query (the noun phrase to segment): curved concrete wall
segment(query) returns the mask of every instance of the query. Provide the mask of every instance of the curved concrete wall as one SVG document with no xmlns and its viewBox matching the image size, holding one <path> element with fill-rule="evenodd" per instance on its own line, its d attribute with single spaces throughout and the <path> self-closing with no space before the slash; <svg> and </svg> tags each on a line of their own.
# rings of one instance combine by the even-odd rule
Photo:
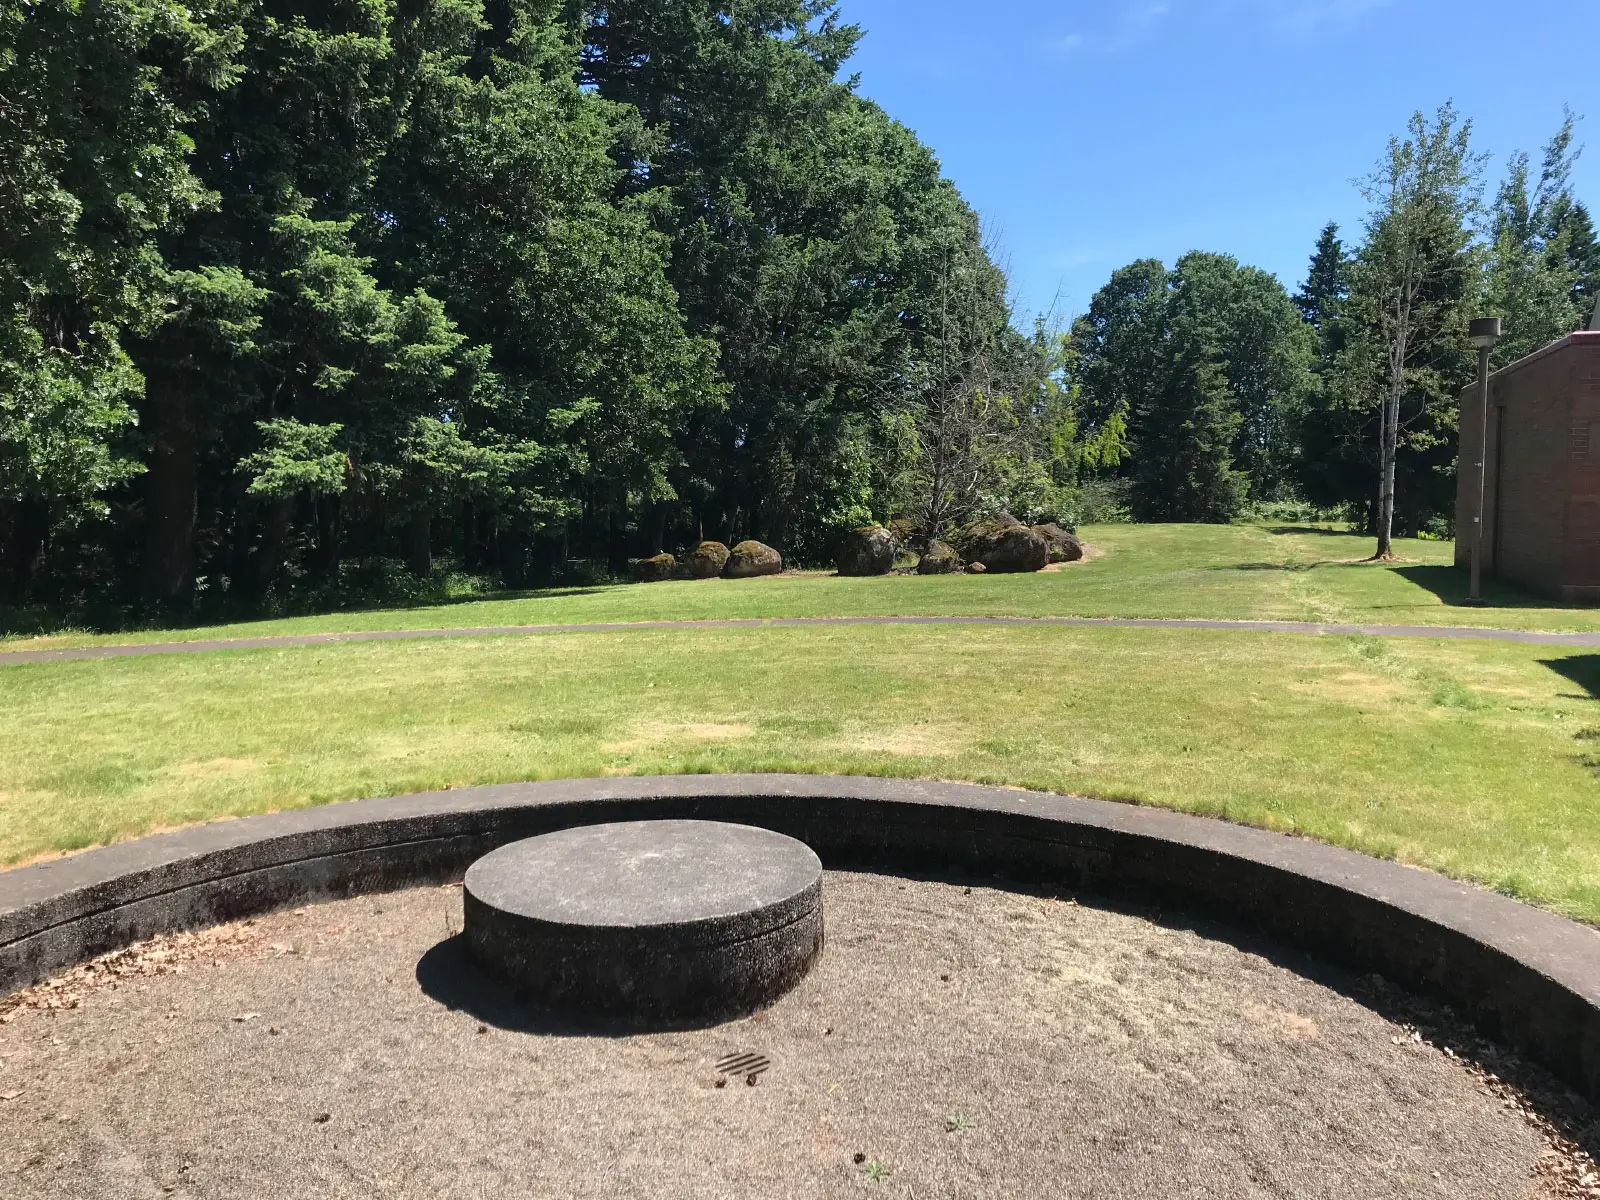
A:
<svg viewBox="0 0 1600 1200">
<path fill-rule="evenodd" d="M 17 989 L 86 958 L 159 932 L 242 917 L 310 897 L 337 896 L 459 878 L 472 860 L 507 841 L 577 824 L 668 816 L 732 820 L 776 829 L 809 843 L 829 867 L 992 871 L 1020 880 L 1167 903 L 1278 939 L 1341 966 L 1377 974 L 1446 1001 L 1595 1100 L 1600 1100 L 1600 932 L 1471 886 L 1314 842 L 1156 809 L 973 785 L 819 776 L 754 775 L 635 778 L 503 785 L 362 801 L 224 822 L 134 841 L 0 874 L 0 993 Z"/>
</svg>

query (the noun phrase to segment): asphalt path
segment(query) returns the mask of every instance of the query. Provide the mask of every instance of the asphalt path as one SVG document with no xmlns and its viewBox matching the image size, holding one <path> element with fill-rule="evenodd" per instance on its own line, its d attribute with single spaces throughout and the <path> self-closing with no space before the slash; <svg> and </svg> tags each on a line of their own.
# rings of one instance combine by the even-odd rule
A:
<svg viewBox="0 0 1600 1200">
<path fill-rule="evenodd" d="M 1094 628 L 1192 629 L 1218 631 L 1498 641 L 1572 648 L 1600 648 L 1600 631 L 1557 632 L 1471 627 L 1171 618 L 1013 617 L 1003 616 L 844 616 L 836 617 L 754 618 L 495 626 L 361 631 L 110 645 L 5 652 L 0 650 L 0 666 L 142 656 L 324 645 L 353 642 L 479 637 L 609 633 L 630 631 L 855 626 L 1047 626 Z"/>
</svg>

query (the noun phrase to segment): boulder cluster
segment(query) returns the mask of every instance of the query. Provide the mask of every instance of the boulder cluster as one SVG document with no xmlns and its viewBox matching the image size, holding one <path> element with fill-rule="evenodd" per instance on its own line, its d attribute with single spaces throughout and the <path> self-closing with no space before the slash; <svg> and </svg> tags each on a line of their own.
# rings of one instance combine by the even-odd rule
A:
<svg viewBox="0 0 1600 1200">
<path fill-rule="evenodd" d="M 758 541 L 746 540 L 738 543 L 731 550 L 721 542 L 703 540 L 679 563 L 674 555 L 665 553 L 633 561 L 633 575 L 638 582 L 657 582 L 671 579 L 746 578 L 780 573 L 783 568 L 782 556 L 777 550 Z"/>
<path fill-rule="evenodd" d="M 890 527 L 871 525 L 849 530 L 839 542 L 837 573 L 844 576 L 882 576 L 900 567 L 924 574 L 1033 572 L 1053 563 L 1077 561 L 1083 557 L 1083 548 L 1076 535 L 1053 523 L 1028 526 L 1005 512 L 967 524 L 944 539 L 931 539 L 919 554 L 910 554 L 908 544 L 914 532 L 908 522 L 894 521 Z M 633 562 L 633 577 L 641 583 L 673 579 L 746 578 L 780 573 L 784 567 L 781 553 L 756 540 L 744 540 L 730 548 L 717 541 L 702 541 L 680 561 L 673 554 L 663 553 Z"/>
<path fill-rule="evenodd" d="M 1075 561 L 1083 557 L 1082 545 L 1074 534 L 1053 523 L 1028 526 L 1006 513 L 970 523 L 950 535 L 948 540 L 932 539 L 917 559 L 915 570 L 920 574 L 1033 572 L 1051 563 Z M 866 525 L 848 532 L 841 540 L 837 563 L 839 575 L 885 575 L 893 568 L 902 549 L 906 531 Z"/>
</svg>

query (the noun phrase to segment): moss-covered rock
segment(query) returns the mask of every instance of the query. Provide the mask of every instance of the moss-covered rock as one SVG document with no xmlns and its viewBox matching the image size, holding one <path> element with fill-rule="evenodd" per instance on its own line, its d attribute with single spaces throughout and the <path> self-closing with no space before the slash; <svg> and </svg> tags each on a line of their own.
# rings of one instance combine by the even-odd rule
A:
<svg viewBox="0 0 1600 1200">
<path fill-rule="evenodd" d="M 1048 562 L 1054 563 L 1079 561 L 1085 555 L 1081 543 L 1074 534 L 1063 529 L 1053 522 L 1031 526 L 1032 531 L 1042 537 L 1046 542 Z"/>
<path fill-rule="evenodd" d="M 965 560 L 972 561 L 978 559 L 983 546 L 1010 528 L 1021 527 L 1021 523 L 1009 514 L 1003 512 L 994 516 L 977 519 L 951 532 L 947 540 Z"/>
<path fill-rule="evenodd" d="M 677 565 L 674 556 L 669 553 L 662 553 L 651 557 L 637 560 L 632 563 L 632 571 L 634 579 L 639 582 L 657 582 L 671 579 L 675 575 Z"/>
<path fill-rule="evenodd" d="M 1019 526 L 1006 529 L 988 543 L 978 557 L 989 572 L 1034 572 L 1042 569 L 1048 563 L 1048 549 L 1044 538 L 1027 527 Z"/>
<path fill-rule="evenodd" d="M 734 579 L 776 574 L 782 570 L 782 558 L 780 553 L 773 548 L 755 540 L 745 540 L 734 546 L 723 569 L 723 577 Z"/>
<path fill-rule="evenodd" d="M 889 529 L 879 526 L 865 526 L 848 531 L 842 537 L 838 548 L 837 567 L 838 573 L 843 576 L 876 576 L 886 574 L 894 567 L 897 549 L 896 540 Z"/>
<path fill-rule="evenodd" d="M 935 539 L 929 543 L 927 549 L 922 555 L 917 566 L 918 573 L 928 575 L 960 572 L 962 564 L 960 557 L 952 546 L 946 542 Z"/>
<path fill-rule="evenodd" d="M 1048 548 L 1044 538 L 1006 513 L 970 523 L 952 536 L 952 542 L 962 557 L 970 562 L 981 562 L 988 572 L 1028 572 L 1041 570 L 1048 562 Z"/>
<path fill-rule="evenodd" d="M 730 556 L 730 549 L 722 543 L 715 541 L 701 541 L 685 560 L 686 573 L 693 579 L 704 579 L 720 577 Z"/>
</svg>

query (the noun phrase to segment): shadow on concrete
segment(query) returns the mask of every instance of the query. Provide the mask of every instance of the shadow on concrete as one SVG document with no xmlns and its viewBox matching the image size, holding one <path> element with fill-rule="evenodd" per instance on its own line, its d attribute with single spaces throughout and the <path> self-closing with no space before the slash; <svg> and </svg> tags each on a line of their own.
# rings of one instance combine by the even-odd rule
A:
<svg viewBox="0 0 1600 1200">
<path fill-rule="evenodd" d="M 1584 654 L 1560 658 L 1542 659 L 1540 663 L 1584 689 L 1585 695 L 1577 696 L 1566 694 L 1568 698 L 1600 699 L 1600 654 Z"/>
<path fill-rule="evenodd" d="M 1564 1136 L 1600 1159 L 1600 1113 L 1544 1068 L 1529 1062 L 1476 1028 L 1468 1016 L 1444 1004 L 1412 993 L 1377 975 L 1361 975 L 1318 959 L 1315 955 L 1157 899 L 1054 888 L 993 873 L 861 867 L 882 876 L 963 885 L 979 885 L 1116 912 L 1229 945 L 1259 957 L 1363 1005 L 1405 1031 L 1416 1030 L 1429 1044 L 1448 1049 L 1460 1060 L 1507 1083 Z M 466 954 L 464 936 L 459 933 L 432 946 L 419 961 L 414 974 L 422 991 L 436 1002 L 500 1030 L 547 1036 L 620 1038 L 645 1032 L 611 1022 L 577 1021 L 536 1008 L 510 986 L 483 972 Z M 1584 655 L 1545 663 L 1600 695 L 1600 655 Z M 672 1032 L 724 1023 L 653 1028 L 648 1032 Z"/>
<path fill-rule="evenodd" d="M 423 993 L 450 1010 L 462 1012 L 486 1025 L 505 1031 L 548 1036 L 617 1038 L 645 1033 L 679 1032 L 710 1027 L 722 1021 L 654 1023 L 645 1028 L 625 1022 L 598 1018 L 575 1018 L 569 1015 L 554 1013 L 535 1005 L 518 989 L 483 971 L 467 954 L 464 935 L 457 934 L 436 944 L 421 956 L 414 975 Z"/>
<path fill-rule="evenodd" d="M 528 1003 L 516 989 L 482 971 L 467 954 L 464 935 L 457 934 L 438 943 L 425 952 L 416 966 L 416 979 L 422 991 L 444 1007 L 467 1014 L 485 1024 L 506 1031 L 559 1036 L 620 1036 L 629 1030 L 572 1021 L 547 1012 Z"/>
</svg>

